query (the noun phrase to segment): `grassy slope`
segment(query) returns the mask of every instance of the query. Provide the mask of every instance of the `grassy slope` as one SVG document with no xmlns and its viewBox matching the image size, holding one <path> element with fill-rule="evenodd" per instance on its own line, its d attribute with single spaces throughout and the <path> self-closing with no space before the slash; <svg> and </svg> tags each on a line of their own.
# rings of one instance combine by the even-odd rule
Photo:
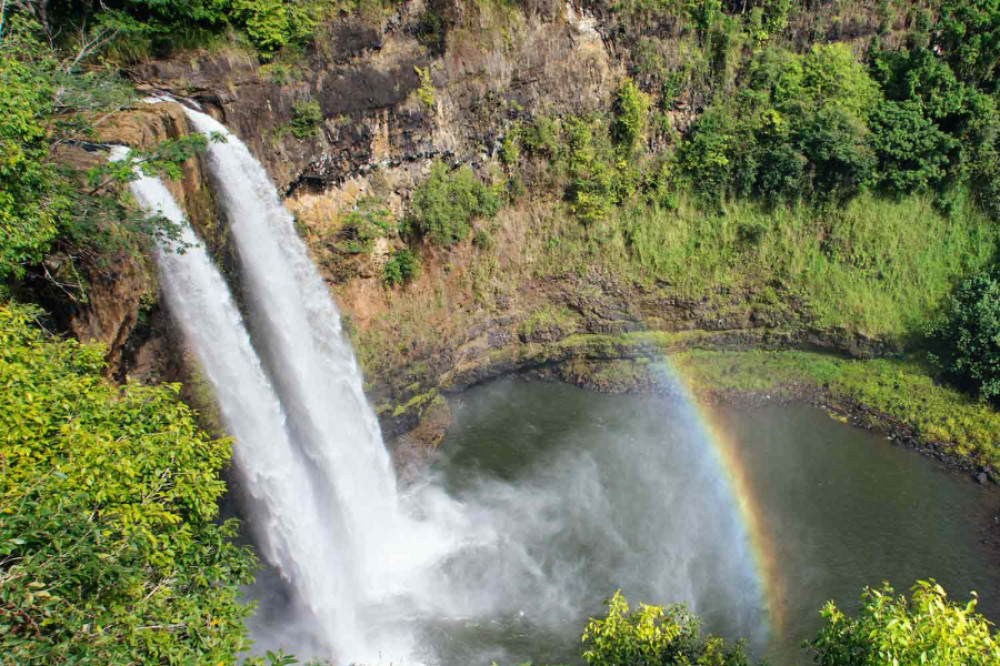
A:
<svg viewBox="0 0 1000 666">
<path fill-rule="evenodd" d="M 911 428 L 921 442 L 936 445 L 979 464 L 1000 469 L 1000 447 L 995 439 L 1000 430 L 1000 413 L 949 387 L 936 383 L 926 366 L 915 360 L 847 360 L 823 354 L 795 351 L 772 352 L 758 351 L 741 352 L 689 350 L 671 356 L 675 366 L 690 379 L 697 390 L 718 391 L 772 391 L 779 394 L 806 386 L 826 391 L 833 400 L 864 405 L 880 413 L 890 420 Z"/>
<path fill-rule="evenodd" d="M 682 204 L 678 211 L 621 212 L 587 229 L 569 215 L 561 202 L 535 200 L 504 209 L 493 223 L 480 223 L 495 238 L 488 251 L 463 243 L 442 261 L 447 273 L 428 266 L 427 289 L 409 288 L 391 298 L 380 314 L 356 333 L 355 341 L 366 370 L 378 372 L 386 366 L 411 363 L 405 348 L 420 349 L 467 330 L 464 318 L 491 310 L 496 294 L 518 297 L 531 282 L 573 274 L 584 276 L 596 271 L 668 296 L 728 298 L 727 292 L 738 292 L 764 306 L 785 307 L 793 298 L 818 325 L 901 339 L 918 337 L 935 318 L 958 280 L 990 264 L 1000 237 L 1000 228 L 967 206 L 949 218 L 938 213 L 927 199 L 915 196 L 896 201 L 865 194 L 834 214 L 821 214 L 809 207 L 766 209 L 751 203 L 730 203 L 720 215 L 706 214 L 693 204 Z M 390 348 L 403 339 L 409 343 L 398 350 Z"/>
<path fill-rule="evenodd" d="M 588 230 L 567 214 L 559 202 L 533 200 L 505 209 L 490 227 L 494 242 L 489 250 L 464 245 L 448 255 L 447 271 L 428 267 L 427 286 L 395 294 L 386 309 L 353 335 L 366 372 L 378 374 L 390 367 L 413 367 L 417 381 L 425 353 L 450 338 L 464 336 L 471 320 L 497 314 L 491 299 L 499 293 L 519 298 L 538 281 L 570 274 L 586 276 L 596 271 L 667 294 L 725 299 L 727 290 L 779 308 L 793 295 L 820 326 L 838 326 L 872 335 L 906 338 L 917 337 L 937 316 L 957 280 L 992 262 L 1000 230 L 976 212 L 966 207 L 949 218 L 938 213 L 925 198 L 911 197 L 898 201 L 864 195 L 834 214 L 822 215 L 807 207 L 766 210 L 754 204 L 729 204 L 720 215 L 708 215 L 685 203 L 675 212 L 647 212 L 638 217 L 620 214 Z M 912 428 L 923 442 L 948 444 L 956 454 L 1000 468 L 1000 448 L 992 443 L 1000 427 L 1000 413 L 934 381 L 930 369 L 915 360 L 854 361 L 804 352 L 726 352 L 693 350 L 671 353 L 699 386 L 725 390 L 778 390 L 796 383 L 827 390 L 832 398 L 861 403 Z M 668 352 L 682 337 L 685 347 L 697 347 L 697 332 L 650 332 L 628 334 L 625 344 L 643 344 Z M 524 331 L 562 304 L 526 299 L 502 313 L 520 316 Z M 599 344 L 601 336 L 574 335 L 564 345 Z"/>
<path fill-rule="evenodd" d="M 678 295 L 698 296 L 725 288 L 749 289 L 764 301 L 780 299 L 775 285 L 802 299 L 821 326 L 839 326 L 866 334 L 902 337 L 920 333 L 961 278 L 986 266 L 994 256 L 1000 229 L 969 206 L 948 218 L 936 212 L 927 199 L 915 196 L 896 201 L 865 194 L 833 214 L 824 215 L 809 207 L 766 209 L 751 203 L 731 203 L 717 216 L 702 213 L 695 205 L 682 205 L 677 212 L 648 211 L 632 214 L 625 212 L 589 230 L 560 227 L 552 230 L 541 272 L 555 272 L 567 266 L 582 271 L 597 262 L 613 273 L 638 283 L 667 282 Z"/>
</svg>

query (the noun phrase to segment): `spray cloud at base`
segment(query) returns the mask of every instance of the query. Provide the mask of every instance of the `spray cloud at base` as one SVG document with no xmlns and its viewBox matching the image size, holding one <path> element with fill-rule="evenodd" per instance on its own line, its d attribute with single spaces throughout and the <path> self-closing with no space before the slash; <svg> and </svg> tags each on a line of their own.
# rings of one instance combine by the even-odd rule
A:
<svg viewBox="0 0 1000 666">
<path fill-rule="evenodd" d="M 247 316 L 236 308 L 228 286 L 200 246 L 180 255 L 161 250 L 158 259 L 169 308 L 213 387 L 227 428 L 234 436 L 234 462 L 246 495 L 245 519 L 281 593 L 293 600 L 282 609 L 263 609 L 269 624 L 256 632 L 261 644 L 346 663 L 435 663 L 455 631 L 541 631 L 561 640 L 595 609 L 593 602 L 620 587 L 637 590 L 647 601 L 686 601 L 696 611 L 719 617 L 741 635 L 760 635 L 766 623 L 748 535 L 727 481 L 689 400 L 665 400 L 659 413 L 637 416 L 628 430 L 606 429 L 598 447 L 593 433 L 566 433 L 567 443 L 543 454 L 517 477 L 470 473 L 459 486 L 434 470 L 400 494 L 373 411 L 364 396 L 360 371 L 340 326 L 339 315 L 263 168 L 236 137 L 204 113 L 187 110 L 193 126 L 206 135 L 222 134 L 227 141 L 210 143 L 208 164 L 238 255 Z M 161 183 L 144 177 L 132 189 L 142 204 L 180 223 L 181 213 Z"/>
</svg>

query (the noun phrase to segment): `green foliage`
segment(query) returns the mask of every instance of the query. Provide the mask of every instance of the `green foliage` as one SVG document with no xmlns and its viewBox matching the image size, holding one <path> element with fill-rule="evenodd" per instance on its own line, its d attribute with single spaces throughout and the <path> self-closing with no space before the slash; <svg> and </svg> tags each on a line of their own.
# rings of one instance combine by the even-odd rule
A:
<svg viewBox="0 0 1000 666">
<path fill-rule="evenodd" d="M 381 200 L 371 197 L 365 197 L 358 202 L 357 206 L 346 215 L 339 233 L 340 241 L 337 246 L 340 250 L 352 254 L 366 253 L 372 250 L 377 239 L 389 236 L 392 230 L 392 219 L 391 212 L 386 208 Z"/>
<path fill-rule="evenodd" d="M 516 132 L 508 132 L 503 139 L 500 150 L 500 161 L 506 165 L 514 165 L 520 160 L 520 148 Z"/>
<path fill-rule="evenodd" d="M 758 46 L 763 44 L 775 35 L 780 35 L 788 27 L 788 17 L 791 6 L 791 0 L 764 0 L 759 7 L 755 7 L 751 10 L 748 20 L 748 30 Z"/>
<path fill-rule="evenodd" d="M 311 36 L 318 23 L 317 6 L 311 3 L 283 0 L 231 0 L 225 19 L 242 28 L 265 59 L 272 57 L 278 50 L 292 43 L 302 43 Z"/>
<path fill-rule="evenodd" d="M 615 206 L 634 199 L 643 185 L 644 175 L 641 164 L 624 156 L 612 146 L 608 124 L 601 119 L 591 119 L 575 117 L 567 119 L 564 123 L 567 144 L 564 152 L 570 181 L 565 193 L 575 217 L 585 225 L 590 226 L 609 218 Z"/>
<path fill-rule="evenodd" d="M 0 650 L 11 663 L 231 663 L 248 644 L 243 622 L 251 609 L 242 602 L 239 586 L 249 581 L 256 563 L 250 552 L 233 544 L 235 521 L 218 522 L 218 501 L 225 489 L 219 473 L 229 460 L 229 443 L 210 438 L 197 428 L 193 413 L 177 399 L 178 386 L 117 388 L 103 379 L 102 349 L 53 340 L 31 324 L 32 310 L 5 305 L 0 310 L 0 550 Z"/>
<path fill-rule="evenodd" d="M 383 267 L 382 274 L 383 283 L 389 288 L 406 283 L 419 276 L 420 271 L 419 254 L 407 248 L 392 252 Z"/>
<path fill-rule="evenodd" d="M 823 610 L 824 626 L 810 646 L 818 666 L 871 666 L 875 665 L 912 666 L 992 666 L 1000 662 L 1000 636 L 991 633 L 993 625 L 976 612 L 977 600 L 975 596 L 963 606 L 949 600 L 943 588 L 932 580 L 917 582 L 910 597 L 898 596 L 887 584 L 880 590 L 866 588 L 861 598 L 861 607 L 856 618 L 848 617 L 830 601 Z"/>
<path fill-rule="evenodd" d="M 996 89 L 994 72 L 1000 53 L 995 38 L 1000 32 L 1000 5 L 994 0 L 965 3 L 944 0 L 935 18 L 925 13 L 919 14 L 918 26 L 906 44 L 896 49 L 886 49 L 876 42 L 871 54 L 871 68 L 888 101 L 872 117 L 883 187 L 894 192 L 929 189 L 944 200 L 954 198 L 954 192 L 970 184 L 982 209 L 998 219 L 996 162 L 998 127 L 1000 123 L 993 94 Z"/>
<path fill-rule="evenodd" d="M 175 239 L 177 230 L 163 217 L 148 218 L 131 203 L 121 185 L 135 179 L 134 169 L 171 178 L 180 176 L 180 164 L 206 145 L 199 135 L 163 142 L 144 151 L 134 150 L 128 159 L 114 165 L 102 161 L 87 170 L 77 170 L 60 163 L 53 147 L 87 138 L 92 130 L 90 120 L 95 114 L 113 112 L 133 101 L 111 74 L 98 70 L 75 74 L 38 40 L 37 31 L 24 24 L 8 35 L 0 52 L 0 197 L 0 280 L 22 279 L 31 268 L 40 264 L 46 255 L 59 251 L 68 258 L 72 277 L 60 281 L 60 289 L 75 299 L 85 295 L 68 291 L 65 284 L 74 283 L 77 293 L 85 289 L 76 266 L 98 268 L 110 257 L 124 253 L 138 253 L 151 238 Z"/>
<path fill-rule="evenodd" d="M 960 283 L 953 297 L 947 320 L 937 333 L 939 350 L 938 357 L 945 371 L 962 384 L 970 387 L 983 398 L 1000 404 L 1000 273 L 994 269 L 967 279 Z"/>
<path fill-rule="evenodd" d="M 614 106 L 614 118 L 611 124 L 611 136 L 621 151 L 624 157 L 629 157 L 637 150 L 649 108 L 649 101 L 647 96 L 640 90 L 632 79 L 626 78 L 619 88 Z"/>
<path fill-rule="evenodd" d="M 867 126 L 868 114 L 879 93 L 876 85 L 845 44 L 815 45 L 805 56 L 774 48 L 760 50 L 747 65 L 747 86 L 738 93 L 737 100 L 712 106 L 700 117 L 679 149 L 679 162 L 695 190 L 715 205 L 728 196 L 754 194 L 770 201 L 791 201 L 805 194 L 821 202 L 846 200 L 861 191 L 871 179 L 874 163 Z"/>
<path fill-rule="evenodd" d="M 919 104 L 913 101 L 899 102 L 886 100 L 880 103 L 872 116 L 873 146 L 878 155 L 880 182 L 884 188 L 898 194 L 920 191 L 936 190 L 942 186 L 947 176 L 950 163 L 949 154 L 955 147 L 955 140 L 937 128 L 935 124 L 925 116 Z"/>
<path fill-rule="evenodd" d="M 536 116 L 531 125 L 521 130 L 521 142 L 528 154 L 544 157 L 552 161 L 558 157 L 560 145 L 560 132 L 556 122 L 549 116 Z"/>
<path fill-rule="evenodd" d="M 880 95 L 877 84 L 873 81 L 863 66 L 855 57 L 848 45 L 840 43 L 814 45 L 806 56 L 802 57 L 802 91 L 813 105 L 819 107 L 832 106 L 842 109 L 855 118 L 864 119 Z M 781 100 L 787 105 L 796 101 L 793 99 Z"/>
<path fill-rule="evenodd" d="M 53 107 L 51 66 L 48 62 L 34 63 L 24 57 L 26 53 L 5 47 L 0 53 L 0 279 L 23 276 L 26 266 L 40 261 L 57 237 L 61 208 L 50 204 L 52 197 L 52 182 L 56 177 L 54 168 L 47 159 L 50 130 L 48 126 Z"/>
<path fill-rule="evenodd" d="M 418 79 L 418 83 L 417 96 L 427 109 L 433 110 L 435 103 L 434 87 L 430 71 L 430 67 L 422 68 L 414 66 L 414 71 Z"/>
<path fill-rule="evenodd" d="M 465 165 L 451 172 L 442 162 L 437 162 L 432 166 L 430 176 L 416 188 L 413 194 L 411 209 L 412 224 L 418 232 L 427 237 L 436 245 L 448 246 L 463 240 L 470 234 L 472 220 L 477 217 L 492 218 L 500 208 L 499 199 L 492 190 L 476 178 L 471 169 Z"/>
<path fill-rule="evenodd" d="M 299 139 L 306 139 L 312 136 L 323 120 L 323 114 L 318 102 L 314 100 L 298 101 L 293 102 L 291 126 L 291 131 L 294 136 Z"/>
<path fill-rule="evenodd" d="M 682 604 L 664 607 L 642 604 L 631 613 L 627 602 L 619 590 L 608 602 L 608 613 L 605 619 L 590 619 L 583 633 L 584 650 L 583 656 L 589 666 L 684 666 L 691 664 L 706 666 L 745 666 L 749 663 L 741 644 L 727 645 L 723 639 L 712 636 L 703 636 L 699 619 L 687 611 Z"/>
<path fill-rule="evenodd" d="M 943 0 L 940 5 L 939 16 L 935 34 L 935 44 L 955 71 L 965 80 L 985 88 L 991 92 L 996 90 L 995 76 L 1000 59 L 1000 3 L 996 0 Z"/>
<path fill-rule="evenodd" d="M 811 172 L 811 189 L 820 201 L 830 200 L 843 202 L 859 193 L 872 179 L 874 167 L 874 155 L 865 140 L 867 131 L 864 125 L 846 109 L 832 105 L 826 105 L 806 119 L 799 131 L 799 145 L 809 164 Z"/>
<path fill-rule="evenodd" d="M 946 306 L 958 281 L 994 263 L 1000 228 L 967 203 L 960 204 L 950 215 L 940 214 L 929 197 L 910 196 L 898 201 L 867 192 L 835 209 L 820 213 L 806 202 L 783 207 L 744 201 L 729 201 L 707 213 L 701 202 L 680 192 L 674 206 L 629 204 L 617 208 L 596 228 L 558 221 L 561 210 L 552 211 L 545 224 L 531 233 L 538 235 L 538 269 L 557 276 L 600 269 L 621 280 L 651 289 L 669 283 L 669 293 L 697 299 L 716 292 L 721 287 L 736 293 L 762 293 L 771 285 L 780 285 L 799 312 L 806 312 L 814 325 L 836 327 L 899 340 L 918 338 Z M 755 243 L 748 243 L 747 228 L 755 228 Z M 781 321 L 794 313 L 782 312 Z"/>
<path fill-rule="evenodd" d="M 108 48 L 106 53 L 127 60 L 134 60 L 154 54 L 169 55 L 173 50 L 209 45 L 228 29 L 237 29 L 264 60 L 269 60 L 280 50 L 289 46 L 300 47 L 308 41 L 319 26 L 324 15 L 333 8 L 318 0 L 121 0 L 113 3 L 68 2 L 57 5 L 42 13 L 47 20 L 41 27 L 57 43 L 61 24 L 88 27 L 91 39 L 100 35 Z"/>
<path fill-rule="evenodd" d="M 733 157 L 738 145 L 737 128 L 736 120 L 727 110 L 720 108 L 710 108 L 701 116 L 692 128 L 690 135 L 680 148 L 679 163 L 689 177 L 694 189 L 710 200 L 717 202 L 722 200 L 730 187 Z"/>
</svg>

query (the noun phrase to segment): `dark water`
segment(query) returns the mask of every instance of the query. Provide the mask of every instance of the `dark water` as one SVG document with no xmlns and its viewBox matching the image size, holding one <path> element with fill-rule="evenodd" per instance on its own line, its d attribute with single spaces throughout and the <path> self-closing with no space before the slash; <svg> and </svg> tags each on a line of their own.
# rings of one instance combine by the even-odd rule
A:
<svg viewBox="0 0 1000 666">
<path fill-rule="evenodd" d="M 916 580 L 935 576 L 955 598 L 966 600 L 971 589 L 980 592 L 982 613 L 1000 620 L 1000 565 L 996 548 L 983 543 L 1000 500 L 993 488 L 984 488 L 874 434 L 839 423 L 812 407 L 723 408 L 713 411 L 715 422 L 734 440 L 778 565 L 783 621 L 780 630 L 769 630 L 761 590 L 738 513 L 731 506 L 730 492 L 690 408 L 677 400 L 656 396 L 604 396 L 563 385 L 506 380 L 472 389 L 455 400 L 455 424 L 442 444 L 436 470 L 449 494 L 484 511 L 483 519 L 503 527 L 503 552 L 479 554 L 479 564 L 456 560 L 454 577 L 478 581 L 467 595 L 504 599 L 489 610 L 428 626 L 425 638 L 445 663 L 579 663 L 579 636 L 587 616 L 600 615 L 602 600 L 620 587 L 630 601 L 662 604 L 685 600 L 719 634 L 749 636 L 756 653 L 778 666 L 810 663 L 800 644 L 818 630 L 820 608 L 828 598 L 852 610 L 862 587 L 888 581 L 903 591 Z M 472 567 L 480 578 L 467 576 Z"/>
</svg>

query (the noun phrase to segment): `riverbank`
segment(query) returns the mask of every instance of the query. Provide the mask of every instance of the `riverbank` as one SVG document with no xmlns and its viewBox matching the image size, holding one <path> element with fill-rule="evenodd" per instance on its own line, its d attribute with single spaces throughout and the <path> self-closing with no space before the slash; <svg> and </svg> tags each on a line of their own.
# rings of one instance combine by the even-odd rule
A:
<svg viewBox="0 0 1000 666">
<path fill-rule="evenodd" d="M 658 361 L 649 357 L 601 362 L 572 360 L 554 371 L 561 378 L 594 390 L 613 393 L 670 390 L 666 377 L 677 376 L 702 401 L 752 405 L 775 402 L 806 402 L 824 407 L 835 416 L 870 430 L 883 431 L 892 439 L 939 460 L 951 468 L 967 472 L 980 482 L 1000 483 L 1000 450 L 995 439 L 1000 430 L 1000 412 L 936 380 L 930 368 L 916 358 L 896 358 L 853 359 L 815 351 L 753 349 L 739 350 L 693 348 L 676 351 Z"/>
</svg>

